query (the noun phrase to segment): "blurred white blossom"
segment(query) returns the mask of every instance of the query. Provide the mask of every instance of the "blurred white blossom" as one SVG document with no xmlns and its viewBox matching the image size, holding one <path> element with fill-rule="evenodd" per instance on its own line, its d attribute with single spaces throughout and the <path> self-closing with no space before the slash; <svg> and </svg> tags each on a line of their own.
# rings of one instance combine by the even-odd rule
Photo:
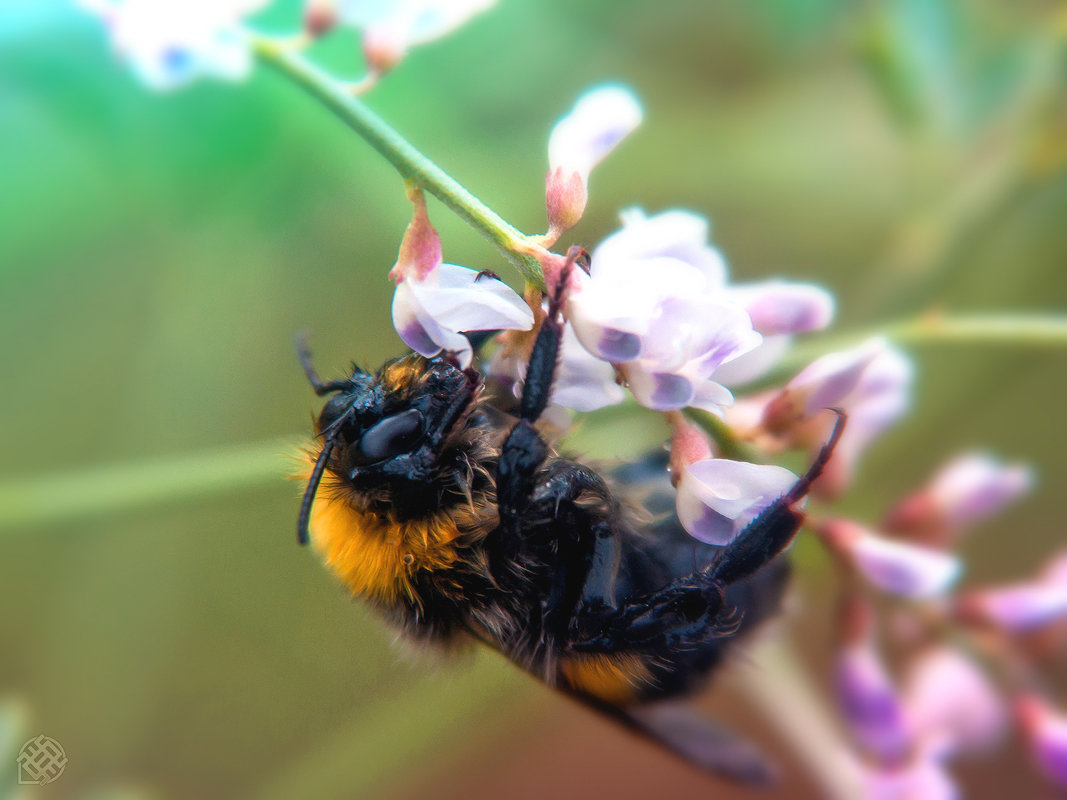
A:
<svg viewBox="0 0 1067 800">
<path fill-rule="evenodd" d="M 79 5 L 100 17 L 109 31 L 112 45 L 117 54 L 126 61 L 141 81 L 153 90 L 177 89 L 200 77 L 211 77 L 234 81 L 248 77 L 252 62 L 250 46 L 242 24 L 243 19 L 266 5 L 267 0 L 78 0 Z"/>
</svg>

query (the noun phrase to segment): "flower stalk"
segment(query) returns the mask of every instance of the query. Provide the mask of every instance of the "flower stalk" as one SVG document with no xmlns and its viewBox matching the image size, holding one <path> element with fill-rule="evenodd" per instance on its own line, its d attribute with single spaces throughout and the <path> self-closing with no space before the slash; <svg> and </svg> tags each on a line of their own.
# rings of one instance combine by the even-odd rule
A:
<svg viewBox="0 0 1067 800">
<path fill-rule="evenodd" d="M 393 166 L 405 180 L 427 190 L 486 238 L 519 270 L 525 280 L 543 289 L 544 285 L 538 254 L 544 250 L 537 241 L 518 230 L 488 207 L 468 190 L 418 150 L 365 104 L 353 95 L 348 85 L 336 79 L 284 44 L 262 36 L 253 36 L 252 42 L 253 51 L 260 59 L 291 80 L 329 108 Z"/>
</svg>

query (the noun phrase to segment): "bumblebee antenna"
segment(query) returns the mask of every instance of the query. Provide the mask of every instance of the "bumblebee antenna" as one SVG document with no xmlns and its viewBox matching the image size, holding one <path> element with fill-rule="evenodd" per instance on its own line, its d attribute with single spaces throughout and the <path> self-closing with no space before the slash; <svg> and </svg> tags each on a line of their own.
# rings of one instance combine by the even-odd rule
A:
<svg viewBox="0 0 1067 800">
<path fill-rule="evenodd" d="M 322 396 L 328 393 L 345 389 L 349 384 L 345 381 L 322 381 L 314 367 L 311 360 L 311 354 L 308 344 L 308 336 L 306 332 L 301 332 L 296 335 L 295 340 L 299 360 L 307 378 L 317 395 Z"/>
<path fill-rule="evenodd" d="M 299 514 L 297 527 L 298 541 L 299 545 L 306 545 L 309 540 L 309 523 L 312 505 L 328 461 L 336 445 L 333 439 L 327 439 L 316 461 L 307 487 L 303 496 Z"/>
</svg>

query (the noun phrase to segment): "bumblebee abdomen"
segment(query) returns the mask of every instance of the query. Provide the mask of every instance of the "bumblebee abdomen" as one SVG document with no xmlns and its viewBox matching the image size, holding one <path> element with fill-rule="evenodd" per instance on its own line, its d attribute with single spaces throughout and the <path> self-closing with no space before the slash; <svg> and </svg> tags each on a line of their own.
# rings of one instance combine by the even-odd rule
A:
<svg viewBox="0 0 1067 800">
<path fill-rule="evenodd" d="M 654 676 L 646 655 L 634 653 L 597 653 L 593 654 L 571 654 L 560 660 L 558 667 L 558 679 L 561 684 L 576 693 L 590 696 L 614 706 L 625 706 L 639 700 L 654 688 Z"/>
</svg>

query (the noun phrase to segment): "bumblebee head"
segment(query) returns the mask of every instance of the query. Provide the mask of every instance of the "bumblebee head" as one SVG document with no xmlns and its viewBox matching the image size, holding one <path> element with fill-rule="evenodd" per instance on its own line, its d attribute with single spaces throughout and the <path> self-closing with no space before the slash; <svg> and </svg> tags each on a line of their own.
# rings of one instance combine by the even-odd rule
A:
<svg viewBox="0 0 1067 800">
<path fill-rule="evenodd" d="M 321 412 L 315 426 L 322 443 L 302 504 L 297 536 L 302 543 L 307 542 L 311 505 L 324 473 L 328 469 L 339 483 L 374 505 L 398 507 L 402 497 L 405 505 L 431 503 L 436 490 L 434 479 L 451 435 L 465 417 L 481 387 L 481 377 L 475 370 L 462 370 L 444 358 L 428 359 L 413 353 L 386 363 L 374 376 L 356 367 L 347 380 L 320 382 L 305 357 L 305 368 L 317 393 L 331 395 Z"/>
</svg>

